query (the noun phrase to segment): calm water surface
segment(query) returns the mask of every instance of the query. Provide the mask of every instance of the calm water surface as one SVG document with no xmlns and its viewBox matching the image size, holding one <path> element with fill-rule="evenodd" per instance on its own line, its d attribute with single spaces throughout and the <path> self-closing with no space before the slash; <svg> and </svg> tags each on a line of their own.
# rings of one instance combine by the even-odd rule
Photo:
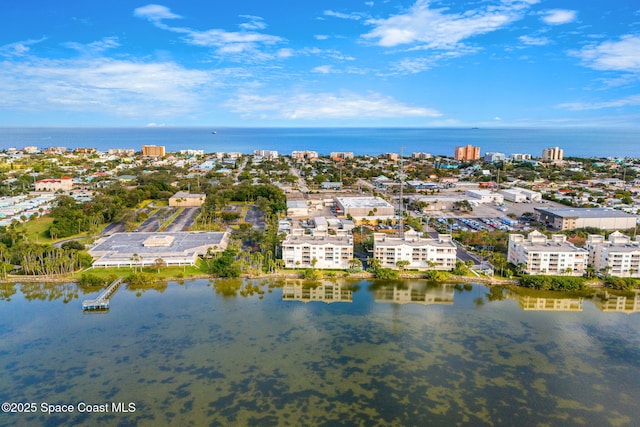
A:
<svg viewBox="0 0 640 427">
<path fill-rule="evenodd" d="M 430 285 L 420 281 L 375 284 L 369 281 L 325 282 L 316 288 L 303 287 L 300 282 L 289 282 L 283 287 L 269 287 L 270 282 L 194 281 L 159 285 L 149 289 L 121 288 L 114 296 L 107 314 L 82 314 L 81 301 L 96 295 L 69 285 L 0 285 L 0 402 L 71 404 L 135 403 L 135 412 L 123 413 L 24 414 L 0 413 L 0 425 L 276 425 L 361 425 L 374 426 L 441 425 L 637 425 L 640 414 L 640 314 L 615 312 L 624 309 L 633 311 L 633 302 L 578 298 L 553 300 L 507 293 L 502 301 L 483 286 Z M 264 290 L 264 296 L 228 296 L 238 286 L 254 285 Z"/>
</svg>

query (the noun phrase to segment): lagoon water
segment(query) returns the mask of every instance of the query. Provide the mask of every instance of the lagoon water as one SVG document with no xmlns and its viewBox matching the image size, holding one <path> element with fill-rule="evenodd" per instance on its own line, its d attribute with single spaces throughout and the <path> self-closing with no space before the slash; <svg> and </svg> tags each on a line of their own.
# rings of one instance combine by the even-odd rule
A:
<svg viewBox="0 0 640 427">
<path fill-rule="evenodd" d="M 135 412 L 119 413 L 26 414 L 0 413 L 0 425 L 286 425 L 364 425 L 368 426 L 481 425 L 594 425 L 636 425 L 640 415 L 640 313 L 631 312 L 638 304 L 589 299 L 547 299 L 510 293 L 503 300 L 482 285 L 454 286 L 415 281 L 376 283 L 367 280 L 323 282 L 319 287 L 303 286 L 300 282 L 253 281 L 195 280 L 182 283 L 171 282 L 144 289 L 121 288 L 111 300 L 111 309 L 105 314 L 82 314 L 81 301 L 96 295 L 69 284 L 0 285 L 0 401 L 69 404 L 135 403 Z M 265 291 L 263 297 L 234 295 L 234 286 L 256 285 Z"/>
</svg>

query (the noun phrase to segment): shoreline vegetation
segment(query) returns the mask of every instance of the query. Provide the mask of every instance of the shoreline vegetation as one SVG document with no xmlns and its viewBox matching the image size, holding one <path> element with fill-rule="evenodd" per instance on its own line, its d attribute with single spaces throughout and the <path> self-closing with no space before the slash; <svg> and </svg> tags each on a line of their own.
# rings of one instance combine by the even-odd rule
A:
<svg viewBox="0 0 640 427">
<path fill-rule="evenodd" d="M 343 279 L 394 280 L 406 280 L 410 279 L 444 283 L 477 283 L 490 286 L 498 286 L 513 285 L 524 288 L 552 290 L 558 292 L 586 289 L 604 288 L 606 283 L 602 280 L 579 280 L 584 286 L 580 288 L 557 289 L 541 288 L 531 285 L 531 280 L 522 281 L 523 278 L 505 278 L 493 276 L 478 276 L 456 275 L 450 274 L 443 278 L 435 280 L 429 277 L 423 272 L 409 272 L 405 271 L 392 279 L 385 279 L 377 278 L 374 273 L 363 271 L 355 273 L 330 271 L 331 275 L 309 280 L 311 282 L 319 282 L 324 280 Z M 112 277 L 122 277 L 126 278 L 132 274 L 139 274 L 133 269 L 124 269 L 92 269 L 70 275 L 7 275 L 5 279 L 0 279 L 0 283 L 40 282 L 45 283 L 82 283 L 82 273 L 91 273 L 97 271 L 101 273 L 98 277 L 107 278 L 103 282 L 105 287 Z M 168 275 L 159 276 L 155 271 L 146 271 L 150 283 L 205 279 L 229 279 L 226 277 L 216 277 L 210 274 L 202 274 L 204 273 Z M 304 273 L 296 270 L 275 273 L 251 274 L 242 274 L 236 278 L 249 280 L 272 279 L 288 279 L 295 280 L 306 279 Z M 538 276 L 524 276 L 528 278 L 538 279 Z M 559 276 L 560 280 L 567 277 Z M 544 276 L 548 278 L 556 276 Z"/>
</svg>

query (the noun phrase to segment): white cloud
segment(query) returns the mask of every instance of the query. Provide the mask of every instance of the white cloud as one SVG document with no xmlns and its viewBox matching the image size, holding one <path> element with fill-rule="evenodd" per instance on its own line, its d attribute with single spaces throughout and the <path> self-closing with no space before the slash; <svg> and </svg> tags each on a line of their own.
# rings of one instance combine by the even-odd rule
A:
<svg viewBox="0 0 640 427">
<path fill-rule="evenodd" d="M 40 43 L 47 38 L 42 38 L 40 39 L 33 39 L 11 43 L 6 45 L 0 46 L 0 56 L 4 56 L 8 57 L 13 56 L 20 56 L 28 54 L 31 49 L 30 46 Z"/>
<path fill-rule="evenodd" d="M 597 70 L 623 71 L 636 73 L 640 72 L 640 35 L 626 35 L 617 41 L 607 41 L 597 44 L 589 45 L 578 51 L 571 51 L 570 54 L 581 58 L 584 65 Z"/>
<path fill-rule="evenodd" d="M 550 25 L 559 25 L 573 22 L 577 19 L 577 14 L 575 10 L 554 9 L 543 12 L 542 21 Z"/>
<path fill-rule="evenodd" d="M 61 111 L 106 113 L 123 117 L 161 117 L 197 111 L 202 88 L 212 82 L 212 77 L 206 72 L 185 69 L 174 63 L 147 63 L 103 58 L 56 60 L 29 58 L 26 62 L 0 62 L 0 106 L 18 110 L 35 111 L 50 110 Z"/>
<path fill-rule="evenodd" d="M 170 9 L 164 6 L 155 4 L 151 4 L 134 9 L 134 16 L 147 19 L 151 21 L 157 21 L 169 19 L 178 19 L 182 18 L 181 16 L 176 14 L 172 13 Z"/>
<path fill-rule="evenodd" d="M 365 96 L 349 92 L 344 92 L 339 94 L 327 93 L 301 93 L 288 96 L 278 95 L 258 95 L 247 92 L 241 92 L 236 98 L 228 102 L 227 106 L 234 112 L 241 114 L 243 118 L 256 118 L 269 120 L 282 119 L 294 120 L 351 119 L 372 119 L 423 117 L 428 118 L 441 116 L 440 112 L 431 108 L 415 107 L 409 106 L 399 102 L 390 97 L 375 93 L 371 93 Z"/>
<path fill-rule="evenodd" d="M 226 56 L 238 60 L 262 61 L 277 58 L 284 58 L 277 52 L 269 52 L 268 48 L 286 42 L 283 38 L 254 31 L 267 27 L 262 18 L 251 15 L 242 15 L 241 17 L 249 21 L 238 25 L 243 31 L 234 32 L 221 29 L 213 29 L 201 31 L 185 27 L 175 27 L 164 24 L 161 20 L 179 18 L 180 16 L 172 13 L 168 8 L 158 5 L 150 5 L 135 9 L 134 15 L 151 21 L 156 27 L 183 35 L 183 41 L 196 46 L 214 48 L 217 54 Z"/>
<path fill-rule="evenodd" d="M 519 37 L 520 42 L 521 42 L 526 45 L 533 46 L 544 46 L 550 43 L 549 39 L 545 37 L 534 37 L 525 35 Z"/>
<path fill-rule="evenodd" d="M 86 44 L 71 42 L 63 43 L 67 47 L 73 49 L 84 54 L 91 55 L 99 54 L 109 49 L 120 47 L 120 44 L 117 37 L 107 37 L 101 40 Z"/>
<path fill-rule="evenodd" d="M 362 16 L 356 13 L 348 13 L 337 12 L 329 10 L 325 10 L 324 13 L 325 16 L 335 17 L 337 18 L 351 20 L 361 20 Z"/>
<path fill-rule="evenodd" d="M 240 17 L 248 20 L 248 22 L 240 24 L 239 27 L 244 30 L 261 30 L 266 28 L 267 26 L 263 19 L 263 18 L 257 16 L 249 15 L 240 15 Z"/>
<path fill-rule="evenodd" d="M 640 106 L 640 94 L 637 94 L 615 100 L 600 102 L 574 102 L 559 104 L 555 108 L 565 109 L 574 111 L 597 110 L 611 108 L 634 106 Z"/>
<path fill-rule="evenodd" d="M 449 13 L 447 8 L 431 9 L 429 0 L 418 0 L 406 13 L 394 15 L 386 19 L 371 19 L 366 22 L 375 28 L 361 37 L 367 39 L 376 40 L 378 45 L 385 47 L 392 47 L 405 44 L 416 44 L 425 49 L 456 49 L 462 41 L 475 36 L 488 33 L 505 27 L 509 24 L 522 18 L 526 9 L 536 1 L 505 1 L 493 6 L 487 6 L 481 9 L 467 11 L 463 13 Z"/>
<path fill-rule="evenodd" d="M 312 69 L 312 72 L 323 74 L 328 74 L 332 72 L 332 66 L 330 65 L 321 65 L 323 66 L 318 66 Z"/>
<path fill-rule="evenodd" d="M 313 37 L 317 40 L 325 40 L 329 39 L 329 36 L 325 35 L 316 35 Z"/>
</svg>

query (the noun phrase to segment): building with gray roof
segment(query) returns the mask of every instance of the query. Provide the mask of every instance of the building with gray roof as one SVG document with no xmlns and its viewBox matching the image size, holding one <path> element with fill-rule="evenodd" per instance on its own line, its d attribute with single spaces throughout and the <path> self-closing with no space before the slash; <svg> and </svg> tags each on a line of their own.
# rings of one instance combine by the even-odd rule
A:
<svg viewBox="0 0 640 427">
<path fill-rule="evenodd" d="M 570 230 L 590 227 L 607 230 L 622 230 L 632 228 L 636 226 L 636 216 L 617 210 L 606 208 L 534 208 L 538 221 L 548 226 L 558 230 Z"/>
<path fill-rule="evenodd" d="M 228 233 L 224 232 L 130 232 L 126 233 L 116 233 L 100 241 L 87 252 L 94 257 L 93 267 L 121 267 L 148 266 L 160 263 L 168 266 L 175 265 L 195 265 L 198 257 L 205 254 L 209 251 L 220 252 L 227 248 L 229 238 Z"/>
</svg>

